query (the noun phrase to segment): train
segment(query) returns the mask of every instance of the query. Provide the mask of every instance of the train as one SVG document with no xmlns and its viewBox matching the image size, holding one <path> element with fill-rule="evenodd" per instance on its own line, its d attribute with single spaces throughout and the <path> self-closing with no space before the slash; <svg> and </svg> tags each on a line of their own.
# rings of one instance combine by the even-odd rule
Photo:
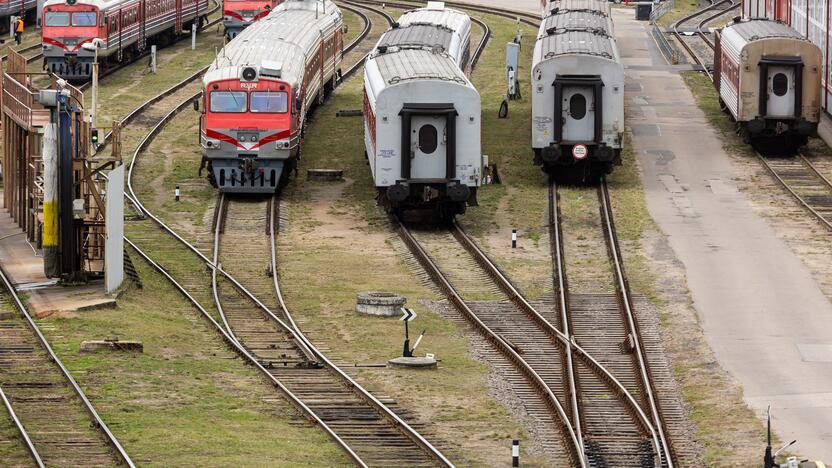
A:
<svg viewBox="0 0 832 468">
<path fill-rule="evenodd" d="M 606 0 L 565 0 L 549 3 L 540 27 L 534 49 L 531 73 L 532 97 L 532 146 L 534 154 L 534 163 L 553 176 L 572 182 L 592 182 L 604 175 L 612 172 L 614 165 L 620 165 L 624 131 L 624 70 L 614 37 L 609 5 Z"/>
<path fill-rule="evenodd" d="M 194 104 L 200 112 L 200 144 L 203 150 L 201 169 L 207 168 L 209 181 L 223 193 L 273 193 L 283 186 L 301 155 L 301 142 L 305 121 L 311 109 L 336 87 L 340 79 L 344 47 L 344 23 L 341 11 L 330 0 L 286 0 L 267 16 L 247 27 L 221 49 L 203 77 L 203 93 Z"/>
<path fill-rule="evenodd" d="M 131 61 L 148 47 L 148 42 L 157 41 L 164 43 L 172 40 L 195 25 L 199 27 L 206 21 L 209 10 L 208 0 L 46 0 L 43 7 L 42 36 L 44 69 L 72 82 L 85 81 L 91 79 L 93 63 L 97 49 L 99 63 L 106 65 L 111 62 Z"/>
<path fill-rule="evenodd" d="M 363 104 L 365 153 L 377 192 L 378 203 L 390 211 L 398 213 L 411 210 L 432 211 L 442 219 L 449 219 L 466 211 L 467 206 L 477 206 L 477 190 L 482 182 L 481 126 L 481 98 L 465 72 L 470 60 L 470 41 L 471 19 L 464 13 L 448 8 L 441 2 L 428 2 L 427 6 L 405 13 L 380 39 L 364 63 L 364 100 Z"/>
<path fill-rule="evenodd" d="M 718 92 L 720 105 L 737 123 L 738 131 L 746 141 L 756 147 L 779 152 L 792 151 L 805 144 L 810 136 L 816 133 L 820 115 L 821 74 L 823 62 L 821 51 L 817 46 L 784 23 L 774 20 L 758 19 L 754 20 L 739 20 L 720 30 L 716 36 L 713 80 Z"/>
<path fill-rule="evenodd" d="M 283 1 L 281 0 L 223 0 L 223 25 L 227 39 L 232 39 L 244 29 L 256 21 L 266 16 Z"/>
</svg>

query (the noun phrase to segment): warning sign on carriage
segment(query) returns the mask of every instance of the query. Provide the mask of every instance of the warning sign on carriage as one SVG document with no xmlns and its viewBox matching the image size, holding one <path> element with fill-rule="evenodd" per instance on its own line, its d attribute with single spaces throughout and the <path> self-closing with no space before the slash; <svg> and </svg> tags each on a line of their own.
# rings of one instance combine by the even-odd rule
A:
<svg viewBox="0 0 832 468">
<path fill-rule="evenodd" d="M 572 153 L 575 159 L 579 160 L 583 160 L 588 154 L 588 150 L 586 146 L 582 144 L 577 144 L 572 148 Z"/>
</svg>

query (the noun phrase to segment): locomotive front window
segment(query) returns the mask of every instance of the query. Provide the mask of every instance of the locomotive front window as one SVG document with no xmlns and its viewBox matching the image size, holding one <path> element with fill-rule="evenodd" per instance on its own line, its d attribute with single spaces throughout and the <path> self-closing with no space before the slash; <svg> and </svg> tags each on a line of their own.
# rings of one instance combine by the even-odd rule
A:
<svg viewBox="0 0 832 468">
<path fill-rule="evenodd" d="M 778 73 L 773 76 L 772 82 L 772 90 L 775 95 L 779 97 L 783 96 L 787 93 L 788 87 L 788 78 L 784 73 Z"/>
<path fill-rule="evenodd" d="M 285 113 L 288 109 L 288 94 L 285 92 L 270 92 L 256 91 L 250 93 L 250 111 L 253 113 Z"/>
<path fill-rule="evenodd" d="M 73 12 L 72 15 L 72 26 L 97 26 L 97 12 Z"/>
<path fill-rule="evenodd" d="M 210 112 L 229 113 L 244 113 L 247 109 L 247 93 L 243 91 L 216 91 L 210 93 Z"/>
<path fill-rule="evenodd" d="M 70 22 L 70 12 L 47 12 L 45 16 L 44 23 L 45 26 L 54 26 L 58 27 L 63 26 L 69 26 Z"/>
</svg>

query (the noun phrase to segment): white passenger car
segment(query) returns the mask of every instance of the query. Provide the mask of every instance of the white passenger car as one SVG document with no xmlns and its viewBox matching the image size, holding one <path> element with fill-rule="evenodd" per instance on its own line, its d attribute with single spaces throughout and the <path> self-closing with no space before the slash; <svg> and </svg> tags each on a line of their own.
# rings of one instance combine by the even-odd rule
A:
<svg viewBox="0 0 832 468">
<path fill-rule="evenodd" d="M 482 176 L 480 96 L 463 71 L 469 56 L 470 19 L 465 14 L 444 8 L 444 4 L 432 2 L 426 8 L 405 14 L 393 28 L 384 34 L 365 63 L 364 115 L 366 152 L 380 203 L 395 212 L 415 208 L 431 208 L 445 218 L 464 212 L 467 205 L 476 205 L 476 192 Z"/>
<path fill-rule="evenodd" d="M 532 77 L 532 145 L 535 155 L 535 164 L 541 165 L 545 171 L 572 180 L 586 181 L 611 172 L 614 164 L 619 164 L 624 130 L 624 71 L 613 35 L 608 9 L 577 8 L 567 9 L 562 5 L 551 9 L 541 24 L 533 56 Z M 568 2 L 554 2 L 562 4 L 597 6 L 595 1 L 581 0 Z"/>
</svg>

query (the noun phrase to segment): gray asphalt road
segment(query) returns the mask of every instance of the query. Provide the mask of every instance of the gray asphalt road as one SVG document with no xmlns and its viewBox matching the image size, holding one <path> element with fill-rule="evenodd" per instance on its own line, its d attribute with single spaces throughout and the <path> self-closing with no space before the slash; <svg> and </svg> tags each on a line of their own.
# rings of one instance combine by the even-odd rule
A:
<svg viewBox="0 0 832 468">
<path fill-rule="evenodd" d="M 721 364 L 741 383 L 747 403 L 762 416 L 767 405 L 772 404 L 775 428 L 783 440 L 799 439 L 794 452 L 832 462 L 832 307 L 817 285 L 807 268 L 775 234 L 770 226 L 755 213 L 749 200 L 731 184 L 736 170 L 679 75 L 665 67 L 643 23 L 634 21 L 632 12 L 616 10 L 615 21 L 620 50 L 628 69 L 627 97 L 630 107 L 628 126 L 632 128 L 634 149 L 640 162 L 649 208 L 686 270 L 688 282 L 706 337 Z"/>
</svg>

